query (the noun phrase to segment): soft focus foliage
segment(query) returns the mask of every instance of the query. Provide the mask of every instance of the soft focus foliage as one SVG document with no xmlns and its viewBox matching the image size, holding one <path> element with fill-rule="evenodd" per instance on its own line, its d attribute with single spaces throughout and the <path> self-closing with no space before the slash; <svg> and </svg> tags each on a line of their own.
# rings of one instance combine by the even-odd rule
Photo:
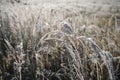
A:
<svg viewBox="0 0 120 80">
<path fill-rule="evenodd" d="M 33 5 L 22 4 L 14 3 L 16 4 L 2 5 L 0 9 L 0 80 L 119 80 L 120 78 L 120 21 L 120 16 L 118 11 L 115 15 L 114 12 L 109 12 L 108 11 L 109 15 L 105 13 L 106 14 L 95 13 L 91 12 L 94 11 L 99 12 L 99 9 L 93 10 L 91 11 L 87 8 L 83 7 L 78 4 L 75 5 L 73 4 L 68 5 L 62 4 L 57 5 L 53 4 Z"/>
</svg>

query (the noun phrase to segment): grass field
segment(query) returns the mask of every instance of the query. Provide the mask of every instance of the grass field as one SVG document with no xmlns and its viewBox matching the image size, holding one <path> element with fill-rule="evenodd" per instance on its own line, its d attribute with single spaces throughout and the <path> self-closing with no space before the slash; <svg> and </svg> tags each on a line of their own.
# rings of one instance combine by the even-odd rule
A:
<svg viewBox="0 0 120 80">
<path fill-rule="evenodd" d="M 56 1 L 51 1 L 47 0 L 38 2 L 33 1 L 30 2 L 26 0 L 19 3 L 15 2 L 9 3 L 1 0 L 0 13 L 0 80 L 119 80 L 120 78 L 120 11 L 119 0 L 115 0 L 116 2 L 112 0 L 110 2 L 106 0 L 102 2 L 98 2 L 94 0 L 92 0 L 92 3 L 85 0 L 85 2 L 69 0 L 70 1 L 64 1 L 60 0 L 60 1 L 54 0 Z"/>
</svg>

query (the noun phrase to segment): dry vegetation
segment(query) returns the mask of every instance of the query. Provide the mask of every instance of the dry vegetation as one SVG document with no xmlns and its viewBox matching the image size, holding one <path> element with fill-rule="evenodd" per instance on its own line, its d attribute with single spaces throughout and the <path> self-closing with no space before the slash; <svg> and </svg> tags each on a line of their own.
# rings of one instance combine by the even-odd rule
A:
<svg viewBox="0 0 120 80">
<path fill-rule="evenodd" d="M 106 15 L 99 13 L 95 14 L 98 10 L 99 12 L 99 8 L 94 11 L 95 13 L 86 12 L 88 9 L 78 5 L 55 5 L 49 4 L 36 6 L 34 5 L 10 5 L 8 6 L 1 6 L 0 13 L 0 80 L 119 80 L 120 78 L 120 17 L 119 12 L 116 13 L 112 12 Z"/>
</svg>

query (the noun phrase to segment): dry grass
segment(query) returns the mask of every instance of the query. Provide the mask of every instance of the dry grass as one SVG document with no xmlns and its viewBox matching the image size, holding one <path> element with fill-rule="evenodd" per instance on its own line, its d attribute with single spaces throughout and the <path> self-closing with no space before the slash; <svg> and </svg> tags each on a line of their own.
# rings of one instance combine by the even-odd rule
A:
<svg viewBox="0 0 120 80">
<path fill-rule="evenodd" d="M 0 22 L 0 80 L 119 80 L 120 72 L 120 36 L 119 19 L 120 15 L 116 14 L 111 14 L 106 16 L 104 15 L 92 14 L 79 10 L 80 6 L 52 5 L 48 6 L 44 5 L 40 6 L 30 5 L 17 5 L 17 9 L 15 5 L 9 5 L 9 7 L 4 6 L 3 8 L 1 5 Z"/>
</svg>

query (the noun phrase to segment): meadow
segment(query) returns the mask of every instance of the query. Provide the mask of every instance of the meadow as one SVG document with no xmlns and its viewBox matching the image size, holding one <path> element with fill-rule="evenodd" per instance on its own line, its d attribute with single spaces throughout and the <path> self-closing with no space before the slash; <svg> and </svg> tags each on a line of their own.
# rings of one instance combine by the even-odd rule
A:
<svg viewBox="0 0 120 80">
<path fill-rule="evenodd" d="M 104 6 L 92 4 L 86 4 L 90 6 L 82 5 L 78 3 L 68 3 L 70 4 L 62 3 L 42 3 L 37 5 L 25 3 L 18 3 L 10 3 L 4 4 L 0 6 L 0 80 L 120 80 L 120 10 L 120 6 L 112 5 L 104 5 Z"/>
</svg>

